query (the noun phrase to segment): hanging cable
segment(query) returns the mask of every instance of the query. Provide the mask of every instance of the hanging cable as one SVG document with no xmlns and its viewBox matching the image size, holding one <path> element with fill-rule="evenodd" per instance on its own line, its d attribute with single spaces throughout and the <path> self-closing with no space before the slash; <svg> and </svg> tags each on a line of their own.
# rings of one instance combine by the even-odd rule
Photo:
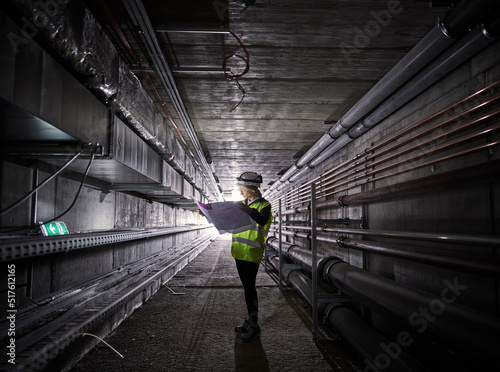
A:
<svg viewBox="0 0 500 372">
<path fill-rule="evenodd" d="M 237 88 L 242 92 L 242 96 L 240 100 L 236 106 L 229 111 L 231 112 L 239 106 L 243 100 L 245 96 L 245 91 L 241 85 L 238 81 L 238 78 L 243 76 L 248 72 L 250 67 L 249 54 L 245 46 L 238 37 L 237 35 L 230 31 L 230 34 L 235 38 L 242 48 L 245 54 L 245 58 L 241 55 L 237 54 L 233 54 L 228 56 L 223 60 L 222 64 L 222 68 L 224 72 L 225 77 L 229 80 L 233 80 L 234 78 Z M 226 66 L 228 60 L 234 57 L 242 60 L 246 64 L 245 68 L 242 73 L 236 74 L 231 71 L 229 73 Z"/>
<path fill-rule="evenodd" d="M 21 199 L 3 211 L 0 212 L 0 216 L 1 216 L 9 212 L 21 204 L 41 188 L 55 177 L 74 161 L 78 156 L 80 156 L 83 151 L 83 148 L 60 169 L 55 173 L 44 181 L 38 186 Z"/>
<path fill-rule="evenodd" d="M 48 222 L 53 222 L 57 220 L 63 216 L 72 209 L 76 202 L 82 189 L 87 176 L 89 172 L 91 166 L 94 159 L 95 153 L 98 146 L 98 143 L 93 151 L 92 151 L 90 160 L 88 164 L 85 172 L 83 177 L 76 195 L 73 201 L 69 207 L 62 213 L 59 215 L 55 217 L 50 221 Z"/>
</svg>

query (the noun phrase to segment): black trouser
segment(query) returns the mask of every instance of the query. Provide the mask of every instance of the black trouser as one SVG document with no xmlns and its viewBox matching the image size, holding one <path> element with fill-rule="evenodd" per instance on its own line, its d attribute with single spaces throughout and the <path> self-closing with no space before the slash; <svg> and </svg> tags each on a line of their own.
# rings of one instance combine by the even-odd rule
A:
<svg viewBox="0 0 500 372">
<path fill-rule="evenodd" d="M 256 286 L 256 278 L 260 264 L 252 262 L 240 260 L 236 259 L 236 265 L 239 276 L 243 286 L 245 300 L 250 321 L 257 323 L 258 319 L 258 300 Z"/>
</svg>

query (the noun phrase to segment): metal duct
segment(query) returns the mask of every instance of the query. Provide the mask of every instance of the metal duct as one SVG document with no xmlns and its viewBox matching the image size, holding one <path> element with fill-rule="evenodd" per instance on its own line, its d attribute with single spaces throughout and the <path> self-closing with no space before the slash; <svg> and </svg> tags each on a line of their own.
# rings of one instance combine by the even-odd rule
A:
<svg viewBox="0 0 500 372">
<path fill-rule="evenodd" d="M 306 165 L 316 166 L 352 140 L 346 133 L 350 129 L 360 120 L 391 94 L 399 88 L 431 61 L 444 51 L 455 41 L 452 37 L 461 36 L 478 24 L 482 19 L 490 14 L 499 4 L 493 0 L 484 0 L 478 1 L 464 0 L 448 13 L 443 21 L 434 28 L 404 57 L 364 96 L 344 115 L 330 131 L 321 137 L 291 168 L 282 175 L 280 181 L 284 182 L 293 178 L 294 181 L 300 178 L 294 175 Z M 274 190 L 276 183 L 267 190 L 266 195 Z M 316 158 L 327 148 L 326 152 L 317 161 Z M 339 137 L 340 139 L 339 145 L 335 144 Z"/>
<path fill-rule="evenodd" d="M 144 5 L 141 0 L 124 0 L 124 4 L 132 20 L 140 27 L 145 46 L 157 72 L 179 116 L 201 162 L 209 178 L 216 199 L 220 201 L 220 194 L 215 179 L 201 147 L 196 132 L 179 93 L 176 86 L 172 73 L 157 39 L 155 31 L 152 25 Z"/>
<path fill-rule="evenodd" d="M 500 344 L 497 339 L 500 334 L 500 323 L 499 319 L 487 314 L 476 311 L 455 303 L 461 292 L 467 290 L 467 285 L 458 281 L 457 277 L 444 280 L 442 290 L 439 297 L 397 283 L 391 280 L 353 266 L 335 258 L 323 262 L 320 270 L 327 281 L 349 295 L 377 311 L 391 314 L 415 328 L 419 334 L 428 331 L 446 339 L 453 343 L 482 357 L 486 356 L 495 360 L 500 354 Z"/>
<path fill-rule="evenodd" d="M 110 101 L 110 104 L 114 112 L 130 126 L 139 137 L 143 140 L 157 153 L 171 166 L 182 176 L 186 176 L 186 170 L 176 161 L 174 154 L 169 151 L 161 141 L 155 136 L 138 120 L 135 117 L 125 106 L 122 102 L 116 98 Z"/>
</svg>

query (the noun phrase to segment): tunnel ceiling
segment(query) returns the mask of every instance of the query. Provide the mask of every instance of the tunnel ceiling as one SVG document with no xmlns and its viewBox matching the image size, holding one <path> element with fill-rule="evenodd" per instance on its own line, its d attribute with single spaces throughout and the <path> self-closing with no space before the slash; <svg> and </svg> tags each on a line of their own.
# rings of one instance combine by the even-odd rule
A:
<svg viewBox="0 0 500 372">
<path fill-rule="evenodd" d="M 434 5 L 429 1 L 363 1 L 259 0 L 246 8 L 242 4 L 253 1 L 172 1 L 143 0 L 144 5 L 163 54 L 171 70 L 173 78 L 206 159 L 212 163 L 224 194 L 230 194 L 234 187 L 236 177 L 244 171 L 251 170 L 262 174 L 264 191 L 336 122 L 425 35 L 447 11 L 446 4 Z M 108 0 L 105 8 L 101 0 L 90 0 L 85 2 L 110 35 L 124 59 L 142 80 L 147 71 L 187 147 L 195 148 L 161 81 L 159 74 L 146 50 L 144 37 L 139 27 L 135 25 L 122 1 Z M 144 86 L 162 111 L 155 92 L 143 81 Z"/>
</svg>

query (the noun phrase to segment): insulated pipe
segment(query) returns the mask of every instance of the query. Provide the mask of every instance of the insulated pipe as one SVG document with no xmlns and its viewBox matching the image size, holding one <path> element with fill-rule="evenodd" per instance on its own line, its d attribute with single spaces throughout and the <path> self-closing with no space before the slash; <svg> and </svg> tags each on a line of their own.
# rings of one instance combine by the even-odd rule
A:
<svg viewBox="0 0 500 372">
<path fill-rule="evenodd" d="M 434 28 L 376 84 L 373 88 L 344 115 L 340 121 L 342 125 L 346 130 L 350 128 L 391 93 L 395 91 L 432 60 L 455 41 L 453 38 L 462 36 L 475 26 L 498 5 L 497 0 L 463 0 L 445 16 L 445 18 L 438 26 Z"/>
<path fill-rule="evenodd" d="M 317 155 L 317 157 L 311 161 L 311 166 L 314 167 L 318 165 L 324 161 L 336 152 L 343 148 L 344 147 L 353 140 L 349 137 L 346 135 L 344 135 L 340 137 L 333 143 L 323 151 Z"/>
<path fill-rule="evenodd" d="M 335 258 L 331 258 L 323 261 L 320 270 L 328 282 L 342 291 L 377 311 L 391 314 L 415 328 L 419 334 L 428 331 L 446 339 L 451 342 L 482 357 L 486 356 L 495 360 L 500 354 L 500 343 L 498 342 L 500 333 L 500 323 L 499 319 L 487 314 L 476 311 L 455 303 L 457 299 L 468 287 L 464 282 L 460 282 L 458 276 L 451 279 L 444 279 L 440 296 L 432 295 L 397 283 L 391 280 L 353 266 Z"/>
<path fill-rule="evenodd" d="M 295 174 L 299 169 L 296 164 L 294 164 L 280 177 L 279 181 L 282 183 L 283 183 L 287 182 L 291 175 Z M 270 186 L 272 189 L 274 185 L 276 185 L 276 183 Z"/>
<path fill-rule="evenodd" d="M 329 132 L 324 135 L 288 170 L 281 176 L 280 181 L 284 182 L 290 179 L 300 169 L 314 161 L 315 166 L 321 162 L 315 160 L 324 150 L 329 149 L 321 156 L 323 160 L 335 153 L 353 139 L 345 133 L 350 129 L 364 116 L 405 83 L 420 70 L 454 42 L 451 36 L 462 35 L 476 25 L 499 5 L 495 0 L 483 0 L 479 1 L 465 0 L 460 3 L 446 15 L 445 20 L 435 27 L 404 57 L 366 94 L 338 121 L 337 125 L 331 128 Z M 339 145 L 333 144 L 341 137 Z M 267 192 L 274 190 L 273 184 Z M 300 177 L 294 177 L 295 181 Z"/>
<path fill-rule="evenodd" d="M 371 128 L 423 91 L 450 72 L 493 42 L 493 39 L 485 35 L 480 27 L 476 29 L 464 37 L 462 41 L 453 45 L 444 52 L 443 56 L 433 62 L 427 67 L 419 73 L 408 83 L 403 86 L 355 127 L 348 132 L 349 137 L 356 138 Z M 490 22 L 488 22 L 488 29 L 495 34 L 499 35 L 500 29 L 500 19 L 495 18 Z"/>
<path fill-rule="evenodd" d="M 300 179 L 300 178 L 311 170 L 311 167 L 307 165 L 302 168 L 296 173 L 289 178 L 290 183 L 291 182 L 295 182 L 295 180 Z"/>
</svg>

